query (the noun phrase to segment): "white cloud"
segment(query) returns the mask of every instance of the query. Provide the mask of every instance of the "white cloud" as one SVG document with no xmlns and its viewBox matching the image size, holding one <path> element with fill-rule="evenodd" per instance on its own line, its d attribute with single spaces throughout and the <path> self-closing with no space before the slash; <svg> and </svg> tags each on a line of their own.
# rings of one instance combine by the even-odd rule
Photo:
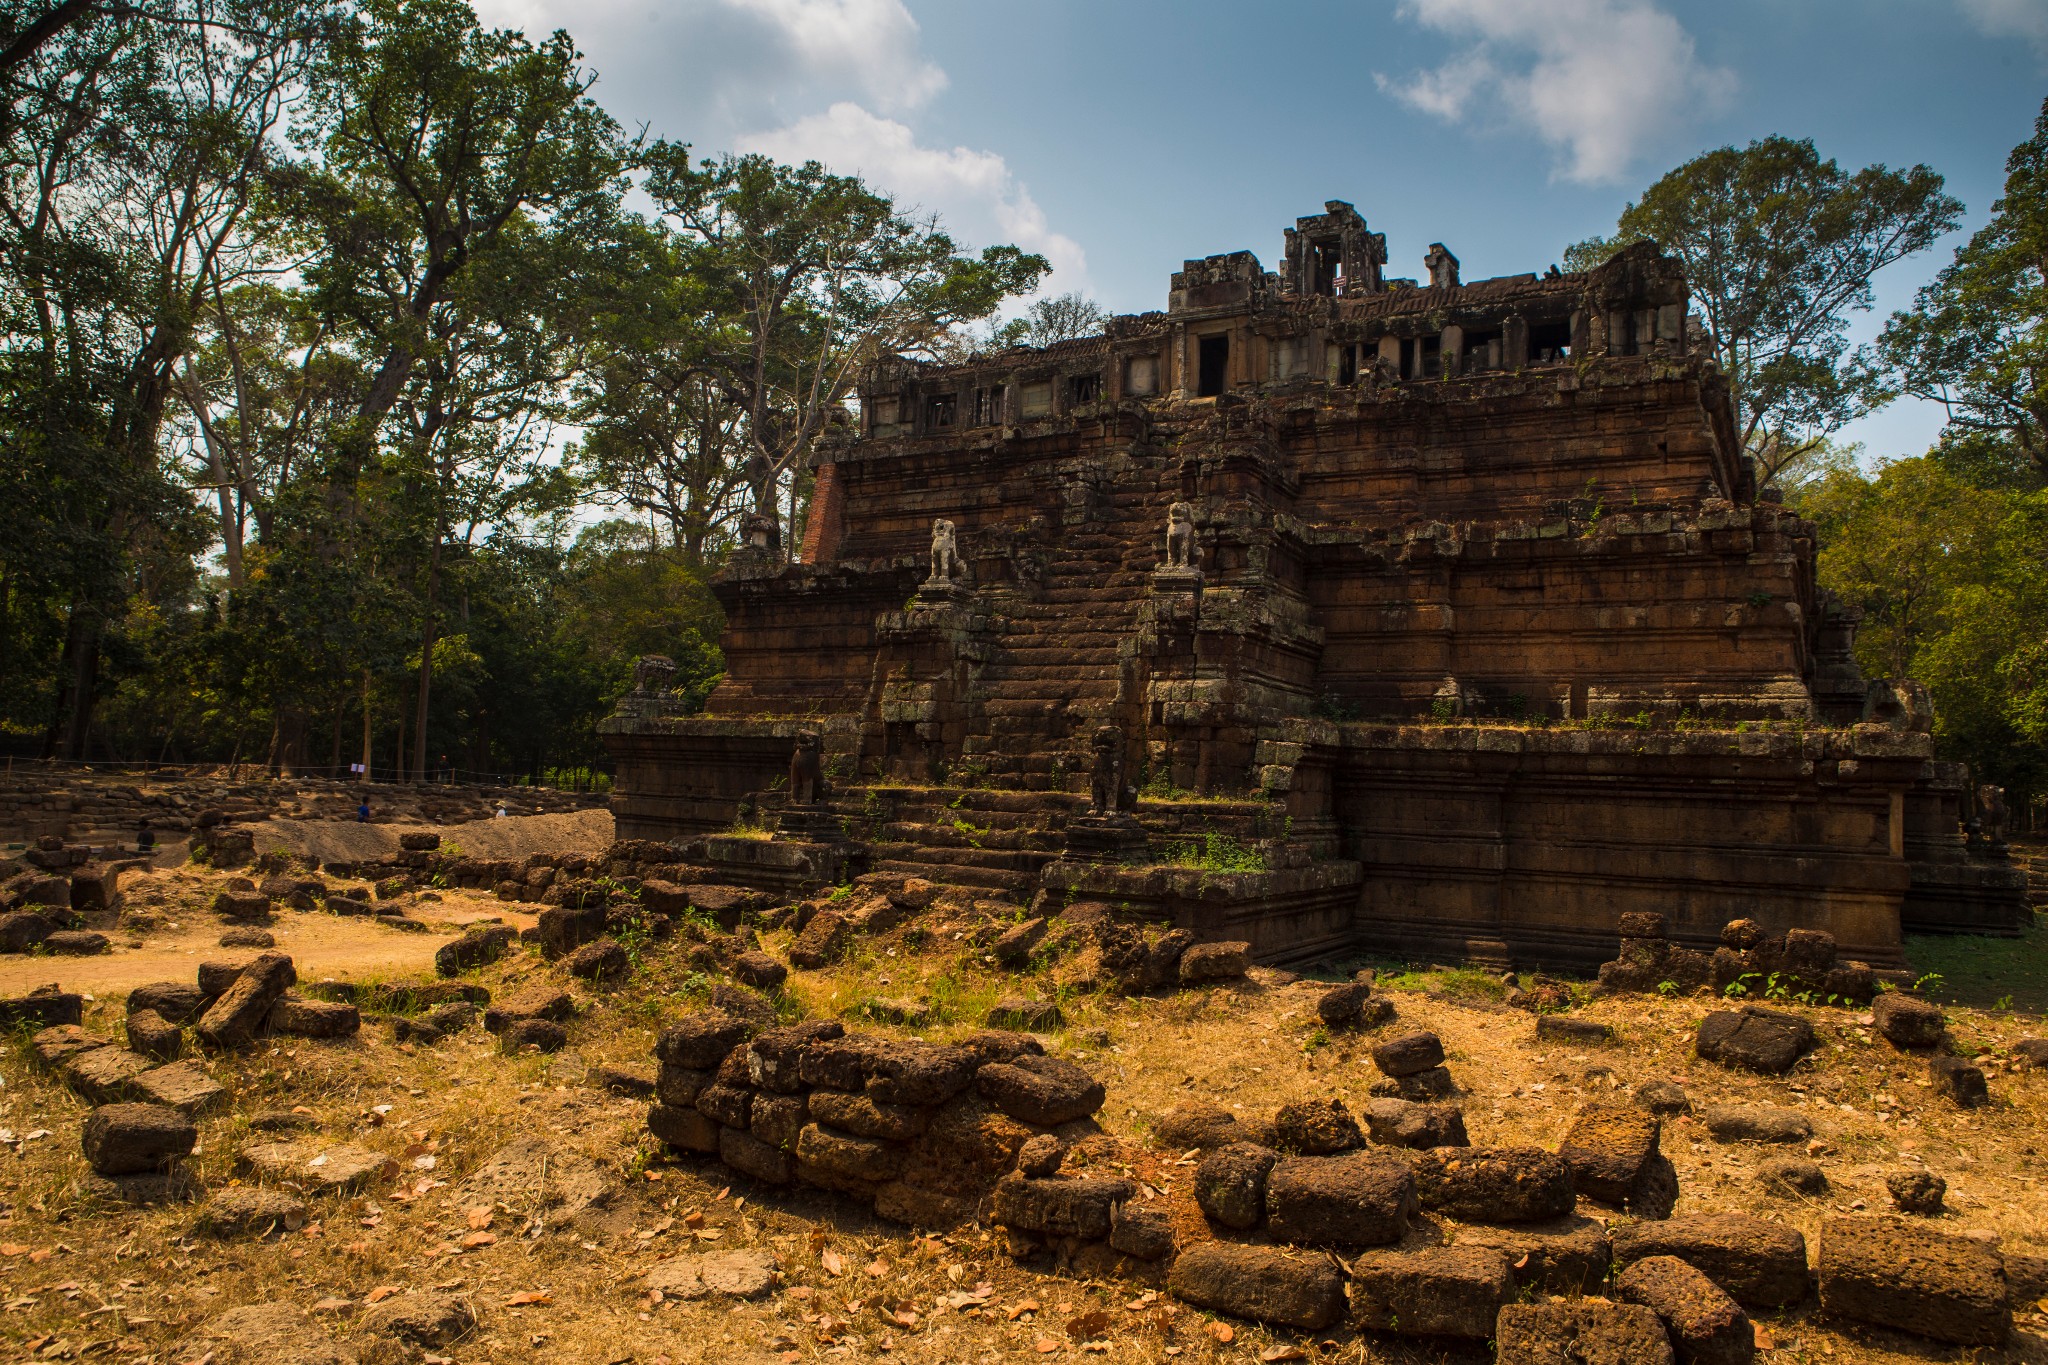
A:
<svg viewBox="0 0 2048 1365">
<path fill-rule="evenodd" d="M 869 97 L 886 110 L 900 110 L 921 106 L 945 88 L 949 80 L 942 69 L 919 55 L 919 25 L 900 0 L 723 0 L 729 7 L 758 16 L 774 25 L 806 68 L 819 72 L 857 72 Z"/>
<path fill-rule="evenodd" d="M 1051 229 L 1045 214 L 1000 154 L 957 146 L 948 149 L 921 145 L 908 125 L 878 116 L 856 103 L 843 101 L 782 128 L 741 137 L 738 148 L 794 163 L 814 158 L 840 174 L 856 174 L 897 197 L 903 205 L 937 213 L 955 240 L 977 246 L 1006 241 L 1046 256 L 1055 270 L 1048 287 L 1055 293 L 1087 288 L 1086 256 L 1078 242 Z"/>
<path fill-rule="evenodd" d="M 1381 90 L 1447 123 L 1478 119 L 1524 121 L 1560 154 L 1559 173 L 1568 180 L 1592 183 L 1621 180 L 1641 153 L 1698 117 L 1725 108 L 1737 88 L 1734 72 L 1700 63 L 1690 34 L 1651 0 L 1555 0 L 1541 5 L 1525 0 L 1401 0 L 1401 16 L 1465 41 L 1466 46 L 1439 67 L 1398 80 L 1376 75 Z M 2018 5 L 2025 0 L 1963 0 L 1967 3 Z"/>
<path fill-rule="evenodd" d="M 1959 7 L 1968 20 L 1982 33 L 1991 37 L 2017 37 L 2028 41 L 2048 54 L 2048 0 L 1958 0 Z"/>
<path fill-rule="evenodd" d="M 534 37 L 566 26 L 603 76 L 598 96 L 629 122 L 652 116 L 660 133 L 704 142 L 709 134 L 757 125 L 848 97 L 894 113 L 920 108 L 948 86 L 947 74 L 923 53 L 920 27 L 903 0 L 473 0 L 486 24 L 523 29 Z"/>
</svg>

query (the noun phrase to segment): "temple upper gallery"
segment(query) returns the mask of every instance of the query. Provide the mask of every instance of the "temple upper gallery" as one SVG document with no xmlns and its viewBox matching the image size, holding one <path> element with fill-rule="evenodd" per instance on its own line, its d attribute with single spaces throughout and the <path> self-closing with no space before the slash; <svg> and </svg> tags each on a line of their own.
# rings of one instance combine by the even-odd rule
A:
<svg viewBox="0 0 2048 1365">
<path fill-rule="evenodd" d="M 1349 203 L 1332 202 L 1287 230 L 1277 272 L 1246 250 L 1189 261 L 1170 280 L 1166 311 L 1111 318 L 1100 335 L 941 365 L 893 356 L 867 367 L 853 412 L 815 452 L 815 490 L 793 555 L 763 518 L 717 579 L 728 672 L 700 715 L 681 715 L 655 669 L 603 727 L 619 766 L 614 804 L 622 837 L 695 837 L 735 875 L 775 885 L 891 868 L 1014 895 L 1100 898 L 1129 914 L 1247 941 L 1268 961 L 1372 950 L 1587 964 L 1611 953 L 1621 912 L 1661 911 L 1675 939 L 1708 945 L 1729 919 L 1832 932 L 1846 954 L 1896 966 L 1902 930 L 2016 932 L 2027 913 L 2024 888 L 1962 767 L 1934 759 L 1926 694 L 1908 680 L 1866 680 L 1851 656 L 1857 616 L 1816 587 L 1814 527 L 1759 488 L 1678 262 L 1643 242 L 1590 271 L 1464 280 L 1452 251 L 1433 244 L 1421 279 L 1388 278 L 1385 242 Z M 792 749 L 814 741 L 814 799 L 791 801 Z M 1221 842 L 1252 855 L 1204 868 L 1165 850 Z M 774 836 L 733 837 L 736 820 Z"/>
</svg>

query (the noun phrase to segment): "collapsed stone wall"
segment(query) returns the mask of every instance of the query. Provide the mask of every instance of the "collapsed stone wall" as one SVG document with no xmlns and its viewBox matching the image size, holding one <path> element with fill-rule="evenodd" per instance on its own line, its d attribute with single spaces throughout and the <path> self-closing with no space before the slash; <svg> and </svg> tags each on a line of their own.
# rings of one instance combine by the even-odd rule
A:
<svg viewBox="0 0 2048 1365">
<path fill-rule="evenodd" d="M 606 796 L 534 787 L 508 787 L 466 784 L 364 784 L 305 777 L 247 779 L 197 776 L 145 776 L 138 778 L 34 769 L 25 766 L 0 774 L 0 839 L 29 842 L 51 835 L 68 843 L 133 844 L 138 825 L 145 820 L 161 839 L 173 838 L 206 824 L 251 822 L 269 819 L 353 820 L 365 798 L 372 806 L 371 823 L 453 823 L 490 817 L 507 801 L 524 814 L 565 812 L 604 805 Z"/>
<path fill-rule="evenodd" d="M 712 1009 L 661 1033 L 654 1052 L 660 1064 L 647 1130 L 674 1149 L 708 1155 L 768 1185 L 805 1184 L 854 1196 L 883 1218 L 924 1228 L 946 1228 L 976 1218 L 981 1202 L 1034 1137 L 1093 1115 L 1104 1101 L 1104 1087 L 1077 1064 L 1049 1056 L 1031 1035 L 998 1031 L 973 1034 L 954 1046 L 900 1041 L 849 1033 L 835 1020 L 758 1030 L 734 1015 Z"/>
</svg>

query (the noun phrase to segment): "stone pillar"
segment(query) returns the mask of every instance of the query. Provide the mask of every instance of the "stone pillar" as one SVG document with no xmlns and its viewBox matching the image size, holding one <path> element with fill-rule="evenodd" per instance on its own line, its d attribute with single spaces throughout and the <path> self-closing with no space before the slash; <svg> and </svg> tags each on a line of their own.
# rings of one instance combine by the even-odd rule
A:
<svg viewBox="0 0 2048 1365">
<path fill-rule="evenodd" d="M 1461 365 L 1465 336 L 1463 326 L 1452 324 L 1443 329 L 1440 339 L 1440 371 L 1443 376 L 1449 377 L 1458 373 Z"/>
<path fill-rule="evenodd" d="M 1511 315 L 1504 320 L 1501 342 L 1502 348 L 1501 366 L 1512 371 L 1525 366 L 1529 361 L 1529 340 L 1527 320 L 1519 315 Z"/>
<path fill-rule="evenodd" d="M 1658 341 L 1682 342 L 1684 337 L 1684 316 L 1685 310 L 1683 304 L 1666 304 L 1657 309 L 1656 322 L 1656 336 Z"/>
</svg>

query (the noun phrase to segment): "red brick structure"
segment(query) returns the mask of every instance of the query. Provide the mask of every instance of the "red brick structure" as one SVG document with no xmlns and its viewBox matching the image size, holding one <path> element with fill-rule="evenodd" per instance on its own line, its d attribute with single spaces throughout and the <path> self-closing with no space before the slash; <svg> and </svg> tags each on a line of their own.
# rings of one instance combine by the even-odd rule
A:
<svg viewBox="0 0 2048 1365">
<path fill-rule="evenodd" d="M 1459 282 L 1455 257 L 1432 247 L 1429 284 L 1383 279 L 1384 242 L 1348 204 L 1335 203 L 1291 229 L 1277 274 L 1244 251 L 1185 263 L 1164 312 L 1113 318 L 1102 335 L 941 368 L 895 357 L 863 376 L 859 418 L 824 448 L 800 562 L 743 550 L 719 578 L 729 673 L 701 717 L 676 717 L 655 694 L 631 696 L 608 725 L 622 838 L 715 834 L 749 811 L 774 816 L 796 731 L 821 733 L 834 795 L 742 860 L 850 859 L 1025 893 L 1042 887 L 1103 898 L 1286 958 L 1357 948 L 1589 963 L 1610 954 L 1622 910 L 1661 910 L 1678 939 L 1707 944 L 1730 917 L 1833 931 L 1847 952 L 1889 966 L 1907 927 L 2013 932 L 2028 912 L 2021 875 L 1960 832 L 1969 804 L 1964 773 L 1933 762 L 1924 695 L 1911 683 L 1867 685 L 1849 654 L 1855 623 L 1815 588 L 1813 527 L 1759 493 L 1736 436 L 1726 387 L 1695 335 L 1677 262 L 1637 245 L 1593 272 Z M 1097 734 L 1111 725 L 1136 810 L 1086 815 Z"/>
</svg>

